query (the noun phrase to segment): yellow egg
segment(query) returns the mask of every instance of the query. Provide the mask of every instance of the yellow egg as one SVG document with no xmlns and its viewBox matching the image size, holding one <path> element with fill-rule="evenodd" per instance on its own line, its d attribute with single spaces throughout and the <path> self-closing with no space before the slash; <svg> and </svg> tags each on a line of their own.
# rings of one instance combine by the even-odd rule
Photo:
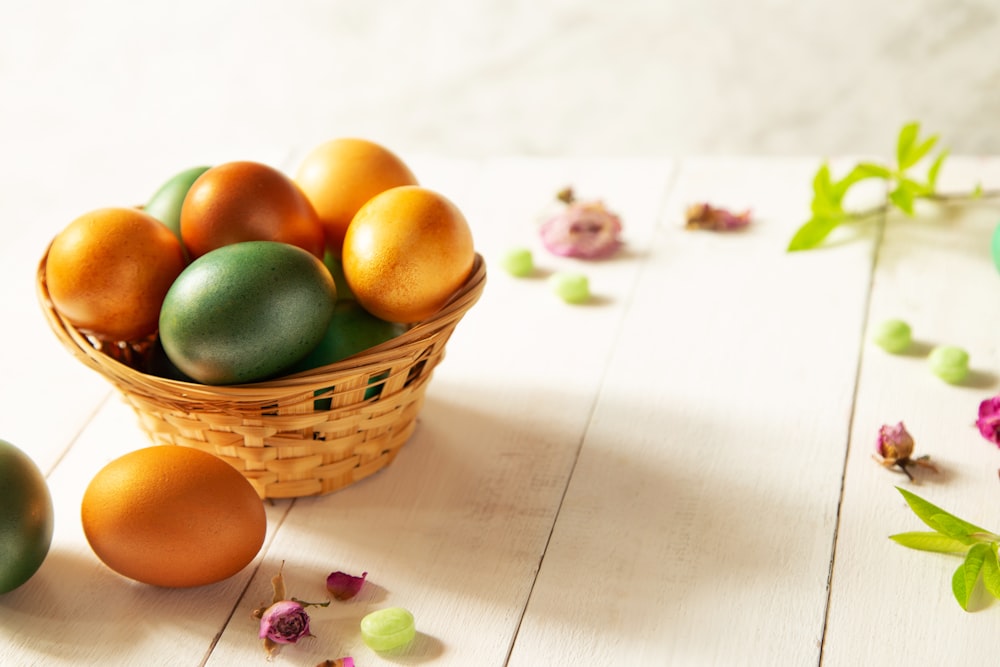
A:
<svg viewBox="0 0 1000 667">
<path fill-rule="evenodd" d="M 252 561 L 262 546 L 266 532 L 266 517 L 260 497 L 242 474 L 219 457 L 188 447 L 162 445 L 140 449 L 114 460 L 98 472 L 87 488 L 82 501 L 81 516 L 85 536 L 96 555 L 111 569 L 126 577 L 148 584 L 166 587 L 193 587 L 218 582 L 237 573 Z"/>
<path fill-rule="evenodd" d="M 438 311 L 462 285 L 471 273 L 475 258 L 472 234 L 465 217 L 451 201 L 437 192 L 418 186 L 402 186 L 387 190 L 370 199 L 357 213 L 348 227 L 344 242 L 342 259 L 345 278 L 357 301 L 369 312 L 386 321 L 409 324 L 426 319 Z"/>
</svg>

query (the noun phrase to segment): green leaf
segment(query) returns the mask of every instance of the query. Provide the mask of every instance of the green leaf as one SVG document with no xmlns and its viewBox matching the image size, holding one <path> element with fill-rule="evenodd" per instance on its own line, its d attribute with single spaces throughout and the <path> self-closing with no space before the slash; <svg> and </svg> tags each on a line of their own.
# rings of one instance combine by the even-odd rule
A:
<svg viewBox="0 0 1000 667">
<path fill-rule="evenodd" d="M 914 208 L 914 196 L 912 191 L 901 185 L 889 193 L 889 198 L 891 202 L 905 214 L 912 217 L 915 213 Z"/>
<path fill-rule="evenodd" d="M 996 598 L 1000 599 L 1000 561 L 998 561 L 996 545 L 992 543 L 989 555 L 984 560 L 982 572 L 984 585 L 987 591 Z"/>
<path fill-rule="evenodd" d="M 813 199 L 811 204 L 811 208 L 814 215 L 821 215 L 831 212 L 838 212 L 839 208 L 839 203 L 832 193 L 833 186 L 828 164 L 823 163 L 818 170 L 813 179 Z"/>
<path fill-rule="evenodd" d="M 905 160 L 901 160 L 899 166 L 900 172 L 916 164 L 933 149 L 938 140 L 938 135 L 933 135 L 918 145 L 915 143 L 916 137 L 914 137 L 914 144 L 911 144 L 910 150 L 905 157 Z"/>
<path fill-rule="evenodd" d="M 927 184 L 928 188 L 932 193 L 937 189 L 937 181 L 940 170 L 944 162 L 948 155 L 948 150 L 943 150 L 936 158 L 929 168 L 927 176 L 928 178 Z"/>
<path fill-rule="evenodd" d="M 985 544 L 977 544 L 969 551 L 963 564 L 959 566 L 953 576 L 952 585 L 954 596 L 964 610 L 968 611 L 969 602 L 987 557 L 994 556 L 991 545 Z"/>
<path fill-rule="evenodd" d="M 955 522 L 946 526 L 955 532 L 952 536 L 961 534 L 967 537 L 976 533 L 991 534 L 989 531 L 964 521 L 909 491 L 900 487 L 895 487 L 902 495 L 915 515 L 931 528 L 940 532 L 940 527 L 943 523 L 941 517 L 948 517 Z M 960 530 L 957 526 L 961 526 Z"/>
<path fill-rule="evenodd" d="M 900 170 L 906 169 L 905 165 L 912 151 L 919 132 L 919 122 L 911 122 L 906 124 L 902 127 L 898 137 L 897 146 L 897 162 Z"/>
<path fill-rule="evenodd" d="M 977 199 L 983 196 L 983 188 L 982 183 L 977 183 L 971 195 L 973 199 Z"/>
<path fill-rule="evenodd" d="M 977 530 L 975 526 L 953 516 L 948 513 L 934 515 L 930 518 L 929 522 L 939 533 L 968 545 L 986 541 L 978 538 L 982 535 L 987 531 Z"/>
<path fill-rule="evenodd" d="M 811 249 L 816 247 L 843 221 L 843 217 L 838 218 L 813 217 L 797 230 L 786 249 L 791 252 Z"/>
<path fill-rule="evenodd" d="M 907 532 L 889 536 L 890 539 L 901 545 L 913 549 L 941 553 L 966 553 L 969 547 L 966 543 L 936 532 Z"/>
</svg>

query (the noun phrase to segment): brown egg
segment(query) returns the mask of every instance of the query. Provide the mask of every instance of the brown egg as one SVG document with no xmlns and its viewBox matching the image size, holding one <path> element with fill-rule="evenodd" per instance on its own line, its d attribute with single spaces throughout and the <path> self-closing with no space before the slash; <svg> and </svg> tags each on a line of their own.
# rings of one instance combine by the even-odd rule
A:
<svg viewBox="0 0 1000 667">
<path fill-rule="evenodd" d="M 349 287 L 364 308 L 381 319 L 399 323 L 414 323 L 428 318 L 440 309 L 471 274 L 475 257 L 472 234 L 465 217 L 451 201 L 434 191 L 418 186 L 403 186 L 387 190 L 368 201 L 357 213 L 348 227 L 343 246 L 343 270 Z"/>
<path fill-rule="evenodd" d="M 260 163 L 249 161 L 238 161 L 221 164 L 206 171 L 190 186 L 181 209 L 180 226 L 182 240 L 192 258 L 196 258 L 218 247 L 244 241 L 279 241 L 300 247 L 322 260 L 324 253 L 324 239 L 322 225 L 310 202 L 296 184 L 281 171 Z"/>
<path fill-rule="evenodd" d="M 152 585 L 167 587 L 193 587 L 218 582 L 237 573 L 252 561 L 262 546 L 266 532 L 266 517 L 262 502 L 253 487 L 240 472 L 218 457 L 196 449 L 171 445 L 158 445 L 133 451 L 109 463 L 95 475 L 82 498 L 81 517 L 85 536 L 95 553 L 109 568 L 129 578 Z"/>
</svg>

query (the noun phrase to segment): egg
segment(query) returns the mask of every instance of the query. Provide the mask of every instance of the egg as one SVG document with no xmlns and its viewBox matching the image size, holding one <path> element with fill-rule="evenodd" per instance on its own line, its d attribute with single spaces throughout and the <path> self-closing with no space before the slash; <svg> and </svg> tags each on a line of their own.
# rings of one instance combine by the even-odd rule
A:
<svg viewBox="0 0 1000 667">
<path fill-rule="evenodd" d="M 249 383 L 271 377 L 306 356 L 322 339 L 328 327 L 336 300 L 336 288 L 331 274 L 319 259 L 298 247 L 283 243 L 264 241 L 251 241 L 221 247 L 195 260 L 177 278 L 164 299 L 159 322 L 160 340 L 169 359 L 182 373 L 201 383 L 216 385 Z"/>
<path fill-rule="evenodd" d="M 144 211 L 166 225 L 180 241 L 180 216 L 183 203 L 187 193 L 191 186 L 209 167 L 204 165 L 183 170 L 173 176 L 161 185 L 144 206 Z"/>
<path fill-rule="evenodd" d="M 54 523 L 53 504 L 44 476 L 30 457 L 11 443 L 0 440 L 0 594 L 12 591 L 28 581 L 36 572 L 45 560 L 51 545 Z"/>
<path fill-rule="evenodd" d="M 346 231 L 342 252 L 343 273 L 354 297 L 367 311 L 384 320 L 407 324 L 422 321 L 437 312 L 462 285 L 474 269 L 475 252 L 471 230 L 464 216 L 454 203 L 440 193 L 418 186 L 400 186 L 382 192 L 365 203 L 353 218 Z"/>
<path fill-rule="evenodd" d="M 258 240 L 284 242 L 303 248 L 320 259 L 324 257 L 325 245 L 323 226 L 314 208 L 297 184 L 279 170 L 261 163 L 250 161 L 235 161 L 221 164 L 206 170 L 192 183 L 183 201 L 180 216 L 181 238 L 191 257 L 196 258 L 214 249 L 233 243 Z"/>
<path fill-rule="evenodd" d="M 128 578 L 151 585 L 175 588 L 200 586 L 218 582 L 236 574 L 250 563 L 260 550 L 266 534 L 266 517 L 262 502 L 248 480 L 238 471 L 220 458 L 197 449 L 171 445 L 157 445 L 136 450 L 111 461 L 94 476 L 84 494 L 81 506 L 81 518 L 85 536 L 95 554 L 111 569 Z"/>
</svg>

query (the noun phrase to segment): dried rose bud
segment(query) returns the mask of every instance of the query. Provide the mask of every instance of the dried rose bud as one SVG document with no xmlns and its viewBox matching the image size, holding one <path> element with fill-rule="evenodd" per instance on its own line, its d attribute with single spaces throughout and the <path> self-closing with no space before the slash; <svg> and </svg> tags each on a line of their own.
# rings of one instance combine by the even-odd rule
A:
<svg viewBox="0 0 1000 667">
<path fill-rule="evenodd" d="M 300 602 L 293 600 L 283 600 L 273 604 L 264 611 L 260 621 L 260 638 L 266 638 L 278 644 L 293 644 L 303 637 L 310 636 L 309 623 L 310 619 L 303 606 Z"/>
<path fill-rule="evenodd" d="M 876 455 L 872 456 L 885 468 L 898 467 L 912 480 L 913 478 L 907 466 L 916 465 L 937 472 L 937 467 L 929 461 L 929 456 L 913 457 L 914 441 L 902 422 L 894 426 L 884 425 L 880 428 L 876 443 Z"/>
<path fill-rule="evenodd" d="M 686 214 L 686 228 L 716 231 L 731 231 L 741 229 L 749 225 L 751 221 L 751 214 L 748 209 L 739 213 L 734 213 L 724 208 L 714 207 L 707 203 L 697 203 L 688 208 Z"/>
<path fill-rule="evenodd" d="M 976 424 L 981 434 L 984 438 L 997 445 L 1000 446 L 1000 395 L 983 400 L 980 404 L 979 409 L 979 414 Z"/>
<path fill-rule="evenodd" d="M 327 579 L 326 584 L 327 589 L 334 598 L 341 601 L 353 598 L 361 589 L 368 573 L 364 571 L 360 577 L 338 571 L 330 574 Z"/>
<path fill-rule="evenodd" d="M 884 425 L 880 428 L 876 444 L 876 452 L 885 459 L 893 459 L 897 460 L 910 458 L 914 449 L 914 440 L 901 421 L 895 426 Z"/>
<path fill-rule="evenodd" d="M 540 229 L 541 240 L 546 249 L 556 255 L 584 259 L 598 259 L 612 256 L 623 244 L 619 236 L 622 230 L 622 224 L 620 218 L 605 207 L 601 201 L 578 202 L 573 199 L 572 192 L 568 190 L 560 193 L 559 197 L 566 205 L 543 222 Z"/>
<path fill-rule="evenodd" d="M 352 657 L 345 657 L 334 660 L 329 659 L 317 664 L 316 667 L 355 667 L 355 663 Z"/>
</svg>

